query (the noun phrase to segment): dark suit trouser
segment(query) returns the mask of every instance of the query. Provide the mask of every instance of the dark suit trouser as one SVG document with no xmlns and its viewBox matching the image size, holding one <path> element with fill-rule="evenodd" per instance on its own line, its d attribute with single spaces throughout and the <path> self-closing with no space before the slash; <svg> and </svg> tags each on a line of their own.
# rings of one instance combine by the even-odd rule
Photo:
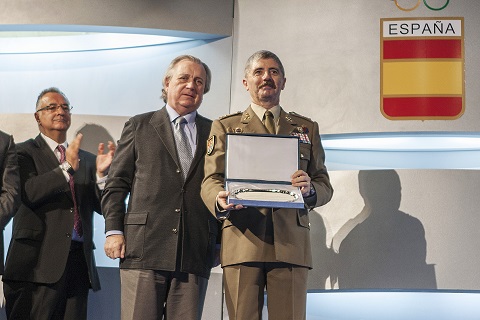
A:
<svg viewBox="0 0 480 320">
<path fill-rule="evenodd" d="M 120 269 L 121 283 L 121 316 L 122 320 L 157 320 L 161 319 L 176 320 L 200 320 L 202 314 L 206 293 L 208 283 L 208 279 L 196 275 L 178 272 L 159 271 L 155 270 L 125 269 Z"/>
<path fill-rule="evenodd" d="M 82 247 L 77 247 L 70 251 L 65 271 L 60 280 L 53 284 L 44 284 L 28 282 L 14 281 L 5 281 L 4 286 L 4 290 L 6 302 L 6 311 L 8 319 L 37 320 L 45 320 L 62 319 L 69 320 L 73 319 L 78 320 L 87 319 L 87 307 L 89 287 L 90 287 L 87 267 Z M 56 259 L 52 255 L 51 259 Z"/>
<path fill-rule="evenodd" d="M 264 303 L 264 293 L 266 288 L 267 294 L 267 300 L 268 318 L 276 320 L 301 320 L 306 318 L 306 306 L 307 284 L 308 269 L 304 267 L 294 266 L 283 263 L 266 263 L 254 262 L 227 266 L 223 268 L 225 295 L 225 299 L 230 320 L 258 320 L 262 319 L 262 311 Z"/>
</svg>

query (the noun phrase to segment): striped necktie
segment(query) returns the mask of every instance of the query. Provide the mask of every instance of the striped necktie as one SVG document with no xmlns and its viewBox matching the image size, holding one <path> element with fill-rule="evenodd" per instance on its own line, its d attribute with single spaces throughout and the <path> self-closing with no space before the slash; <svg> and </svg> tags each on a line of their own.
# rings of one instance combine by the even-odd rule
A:
<svg viewBox="0 0 480 320">
<path fill-rule="evenodd" d="M 184 179 L 186 179 L 187 175 L 188 174 L 193 157 L 192 150 L 184 129 L 184 127 L 187 122 L 184 117 L 179 117 L 175 119 L 174 130 L 174 134 L 176 142 L 178 154 L 180 162 L 182 169 Z"/>
</svg>

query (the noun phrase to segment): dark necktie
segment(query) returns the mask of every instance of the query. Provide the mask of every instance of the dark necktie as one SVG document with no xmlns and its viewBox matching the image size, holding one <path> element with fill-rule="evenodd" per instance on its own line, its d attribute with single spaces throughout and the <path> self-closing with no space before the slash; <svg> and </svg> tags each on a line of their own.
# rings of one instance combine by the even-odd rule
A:
<svg viewBox="0 0 480 320">
<path fill-rule="evenodd" d="M 187 122 L 185 118 L 179 117 L 175 120 L 174 129 L 174 133 L 176 141 L 177 149 L 180 162 L 182 169 L 184 179 L 186 179 L 193 157 L 192 150 L 189 142 L 184 130 L 184 126 Z"/>
<path fill-rule="evenodd" d="M 267 110 L 264 115 L 264 124 L 267 130 L 270 134 L 274 134 L 276 133 L 274 121 L 274 117 L 272 112 L 268 110 Z"/>
<path fill-rule="evenodd" d="M 69 174 L 70 178 L 69 180 L 69 184 L 72 195 L 74 206 L 74 229 L 79 237 L 82 237 L 83 233 L 83 232 L 80 215 L 79 215 L 75 194 L 74 183 L 74 179 L 72 175 Z M 60 154 L 60 163 L 62 163 L 67 160 L 66 159 L 66 154 L 65 147 L 62 145 L 58 145 L 57 148 L 59 150 Z"/>
</svg>

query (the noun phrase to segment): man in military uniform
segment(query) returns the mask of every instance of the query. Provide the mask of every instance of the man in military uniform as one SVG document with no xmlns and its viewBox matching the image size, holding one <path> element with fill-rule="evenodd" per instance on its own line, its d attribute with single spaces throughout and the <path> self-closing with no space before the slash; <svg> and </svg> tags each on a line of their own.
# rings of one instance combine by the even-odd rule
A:
<svg viewBox="0 0 480 320">
<path fill-rule="evenodd" d="M 202 184 L 201 197 L 209 209 L 219 220 L 223 220 L 221 263 L 223 268 L 226 300 L 227 307 L 230 319 L 261 319 L 264 297 L 264 288 L 267 290 L 269 319 L 306 319 L 307 274 L 312 265 L 308 211 L 325 204 L 331 199 L 333 191 L 324 162 L 324 151 L 320 140 L 318 123 L 294 113 L 286 113 L 279 105 L 281 92 L 284 88 L 286 80 L 283 65 L 274 53 L 267 51 L 258 51 L 249 58 L 246 64 L 243 84 L 250 94 L 252 102 L 245 112 L 223 117 L 213 122 L 210 137 L 207 144 L 207 155 L 205 161 L 205 177 Z M 226 132 L 289 135 L 299 136 L 300 168 L 290 176 L 292 185 L 300 188 L 305 204 L 304 209 L 284 209 L 245 207 L 241 205 L 228 204 L 227 199 L 229 193 L 224 189 L 225 145 Z"/>
</svg>

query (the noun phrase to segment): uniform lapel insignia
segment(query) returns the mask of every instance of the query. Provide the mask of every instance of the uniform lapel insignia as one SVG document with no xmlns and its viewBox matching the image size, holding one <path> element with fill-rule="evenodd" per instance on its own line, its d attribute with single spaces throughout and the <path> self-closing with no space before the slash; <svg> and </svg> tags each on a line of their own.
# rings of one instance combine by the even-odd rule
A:
<svg viewBox="0 0 480 320">
<path fill-rule="evenodd" d="M 207 141 L 207 155 L 211 155 L 213 152 L 215 145 L 215 137 L 213 134 L 212 137 L 211 135 Z"/>
<path fill-rule="evenodd" d="M 285 117 L 288 122 L 292 122 L 293 121 L 291 117 L 289 116 L 287 116 Z"/>
<path fill-rule="evenodd" d="M 246 112 L 244 115 L 243 121 L 247 121 L 250 120 L 251 117 L 250 117 L 249 113 Z"/>
</svg>

